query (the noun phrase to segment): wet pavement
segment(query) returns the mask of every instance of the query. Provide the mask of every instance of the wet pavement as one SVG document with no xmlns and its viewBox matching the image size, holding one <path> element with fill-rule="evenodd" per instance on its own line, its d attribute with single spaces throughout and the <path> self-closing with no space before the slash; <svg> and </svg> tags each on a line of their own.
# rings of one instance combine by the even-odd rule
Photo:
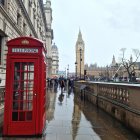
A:
<svg viewBox="0 0 140 140">
<path fill-rule="evenodd" d="M 126 128 L 120 123 L 106 113 L 100 109 L 97 108 L 93 105 L 87 102 L 79 101 L 81 100 L 76 97 L 75 98 L 73 91 L 69 91 L 67 89 L 62 95 L 59 88 L 51 89 L 48 90 L 50 97 L 50 101 L 49 106 L 47 112 L 47 117 L 45 133 L 42 137 L 36 138 L 25 138 L 5 137 L 1 137 L 0 140 L 139 140 L 138 136 L 137 136 L 131 131 Z"/>
</svg>

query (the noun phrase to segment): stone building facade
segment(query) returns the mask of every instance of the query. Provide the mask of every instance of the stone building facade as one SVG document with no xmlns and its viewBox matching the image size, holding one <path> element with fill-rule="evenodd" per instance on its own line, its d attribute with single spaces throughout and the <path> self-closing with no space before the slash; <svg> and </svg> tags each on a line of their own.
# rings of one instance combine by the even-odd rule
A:
<svg viewBox="0 0 140 140">
<path fill-rule="evenodd" d="M 116 74 L 117 74 L 117 75 L 116 79 L 117 78 L 122 81 L 127 79 L 123 79 L 126 78 L 130 77 L 129 76 L 128 73 L 124 67 L 121 63 L 117 63 L 115 59 L 115 57 L 113 54 L 112 63 L 110 65 L 102 67 L 97 66 L 96 62 L 95 64 L 89 64 L 91 65 L 85 64 L 85 68 L 87 71 L 87 76 L 97 78 L 97 79 L 102 77 L 102 78 L 104 77 L 112 79 L 115 78 Z M 136 77 L 140 78 L 140 62 L 134 62 L 134 63 L 131 67 L 135 68 L 134 69 L 134 72 Z M 130 63 L 133 63 L 133 60 L 131 55 L 130 59 Z"/>
<path fill-rule="evenodd" d="M 76 42 L 75 48 L 76 52 L 76 56 L 75 69 L 76 75 L 81 78 L 85 77 L 84 76 L 84 59 L 85 55 L 84 57 L 85 49 L 85 44 L 82 38 L 82 35 L 80 29 L 79 31 L 78 38 Z"/>
<path fill-rule="evenodd" d="M 52 54 L 51 50 L 53 37 L 52 22 L 52 11 L 51 4 L 51 0 L 47 0 L 45 4 L 44 5 L 45 12 L 47 25 L 46 40 L 47 54 L 47 66 L 48 64 L 47 68 L 48 74 L 47 72 L 47 77 L 51 77 L 52 73 L 52 62 L 53 64 L 52 58 Z"/>
<path fill-rule="evenodd" d="M 59 73 L 58 75 L 59 67 L 59 55 L 58 48 L 55 44 L 55 42 L 52 46 L 51 53 L 52 51 L 52 77 L 58 77 Z"/>
<path fill-rule="evenodd" d="M 51 42 L 53 38 L 53 31 L 51 28 L 52 17 L 51 8 L 51 4 L 50 0 L 47 0 L 45 5 L 43 4 L 43 0 L 0 0 L 0 73 L 1 73 L 0 77 L 3 81 L 5 83 L 4 81 L 5 77 L 6 59 L 7 49 L 6 42 L 11 39 L 21 36 L 31 36 L 39 39 L 43 41 L 45 46 L 47 50 L 47 54 L 46 58 L 47 60 L 51 57 L 51 51 L 50 53 Z"/>
</svg>

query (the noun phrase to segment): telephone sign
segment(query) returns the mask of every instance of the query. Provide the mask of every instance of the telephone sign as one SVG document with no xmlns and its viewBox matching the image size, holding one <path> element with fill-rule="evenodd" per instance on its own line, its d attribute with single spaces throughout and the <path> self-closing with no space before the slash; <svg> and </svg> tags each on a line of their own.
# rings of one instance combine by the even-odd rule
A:
<svg viewBox="0 0 140 140">
<path fill-rule="evenodd" d="M 17 52 L 22 53 L 38 53 L 38 49 L 28 48 L 12 48 L 12 52 L 16 52 L 19 53 Z"/>
</svg>

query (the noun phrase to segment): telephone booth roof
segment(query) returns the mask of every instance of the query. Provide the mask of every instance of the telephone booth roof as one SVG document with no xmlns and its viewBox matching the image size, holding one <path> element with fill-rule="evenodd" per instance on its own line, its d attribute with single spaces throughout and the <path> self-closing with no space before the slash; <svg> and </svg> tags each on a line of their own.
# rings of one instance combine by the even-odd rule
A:
<svg viewBox="0 0 140 140">
<path fill-rule="evenodd" d="M 23 37 L 18 37 L 11 40 L 7 42 L 7 46 L 9 47 L 10 46 L 34 46 L 32 47 L 44 46 L 43 42 L 40 40 L 32 37 L 22 36 Z"/>
</svg>

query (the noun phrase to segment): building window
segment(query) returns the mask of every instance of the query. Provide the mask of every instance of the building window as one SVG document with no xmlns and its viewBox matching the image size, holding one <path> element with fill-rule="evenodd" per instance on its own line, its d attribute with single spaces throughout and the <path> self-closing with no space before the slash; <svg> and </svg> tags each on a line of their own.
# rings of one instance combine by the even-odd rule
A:
<svg viewBox="0 0 140 140">
<path fill-rule="evenodd" d="M 23 23 L 23 30 L 24 36 L 26 33 L 26 27 L 27 29 L 26 23 Z"/>
<path fill-rule="evenodd" d="M 1 63 L 1 59 L 2 47 L 2 36 L 0 36 L 0 65 Z"/>
<path fill-rule="evenodd" d="M 22 0 L 24 4 L 25 4 L 25 0 Z"/>
<path fill-rule="evenodd" d="M 21 16 L 18 12 L 17 14 L 17 25 L 20 25 L 20 20 Z"/>
<path fill-rule="evenodd" d="M 31 14 L 32 2 L 31 0 L 27 1 L 29 2 L 28 5 L 28 13 L 31 18 Z"/>
<path fill-rule="evenodd" d="M 0 0 L 0 4 L 4 5 L 5 1 L 6 0 Z"/>
</svg>

